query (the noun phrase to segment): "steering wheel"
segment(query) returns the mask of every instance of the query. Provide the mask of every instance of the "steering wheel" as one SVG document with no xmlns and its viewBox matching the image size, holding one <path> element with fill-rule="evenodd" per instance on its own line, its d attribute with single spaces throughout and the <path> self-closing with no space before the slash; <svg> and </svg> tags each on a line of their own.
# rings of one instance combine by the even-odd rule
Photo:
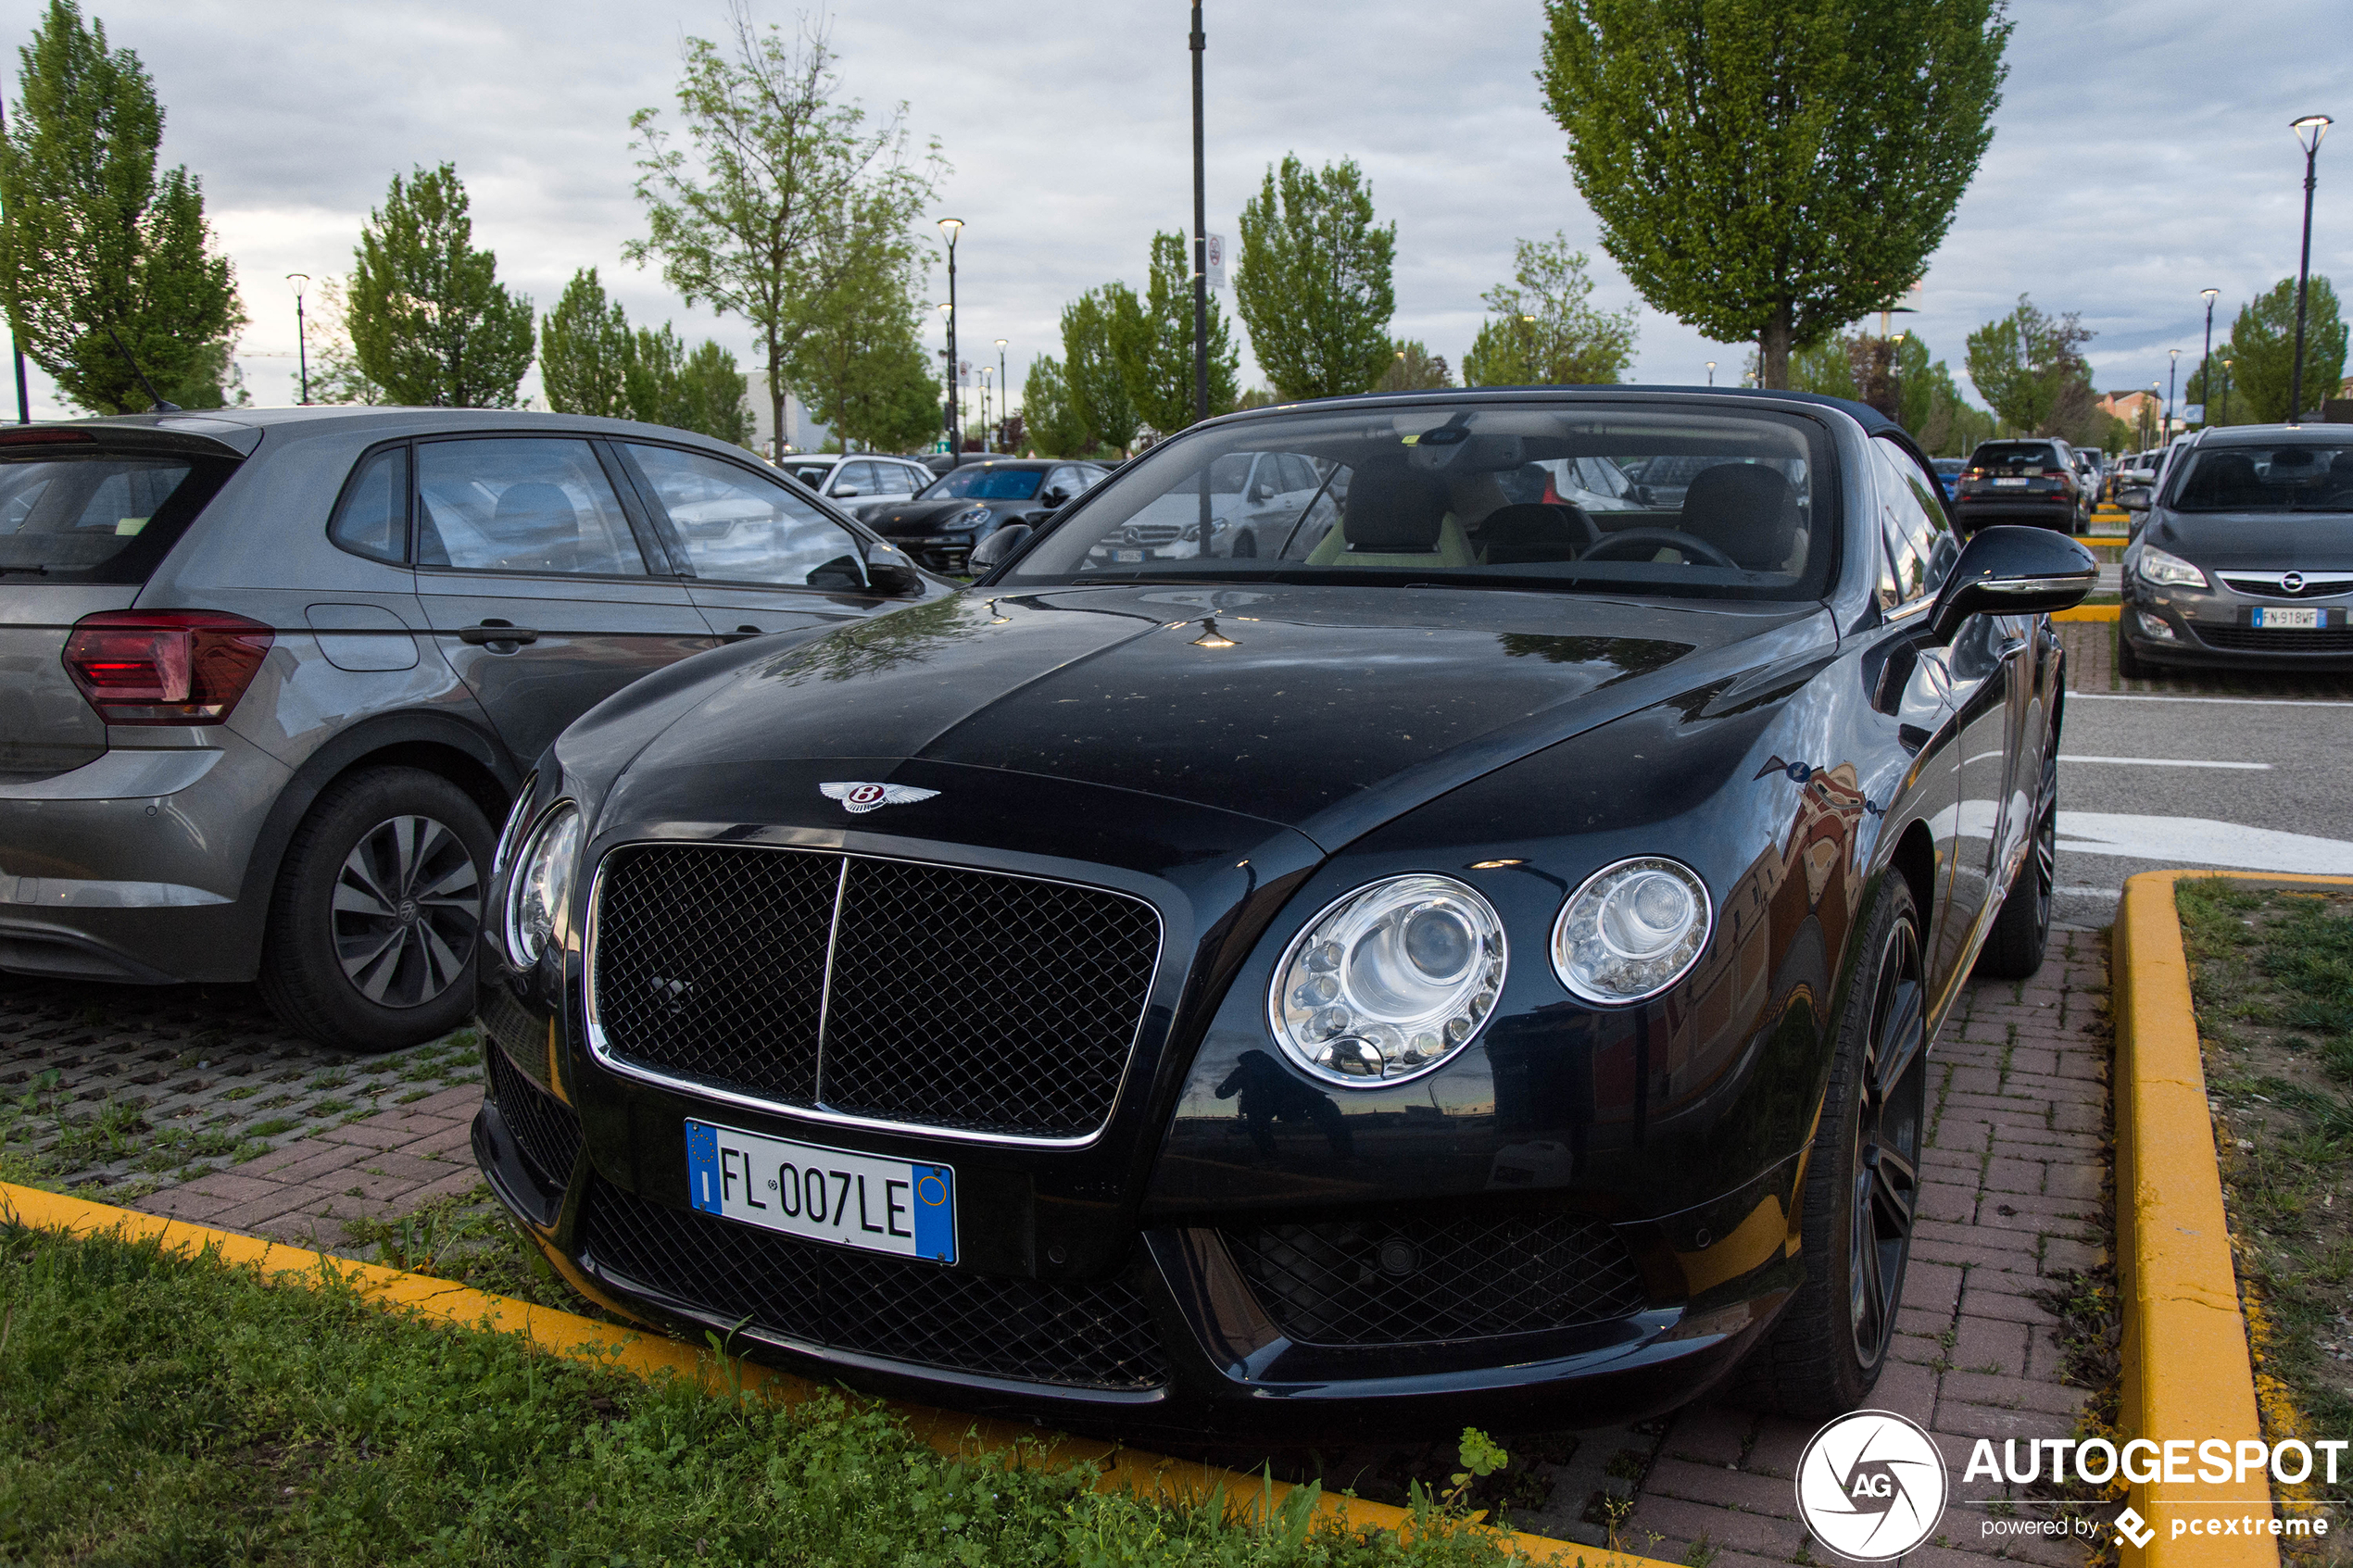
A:
<svg viewBox="0 0 2353 1568">
<path fill-rule="evenodd" d="M 1621 558 L 1630 553 L 1654 553 L 1662 546 L 1677 549 L 1688 561 L 1694 558 L 1715 566 L 1740 571 L 1739 564 L 1721 550 L 1692 534 L 1668 528 L 1635 528 L 1605 534 L 1601 543 L 1587 551 L 1579 559 L 1588 561 Z"/>
</svg>

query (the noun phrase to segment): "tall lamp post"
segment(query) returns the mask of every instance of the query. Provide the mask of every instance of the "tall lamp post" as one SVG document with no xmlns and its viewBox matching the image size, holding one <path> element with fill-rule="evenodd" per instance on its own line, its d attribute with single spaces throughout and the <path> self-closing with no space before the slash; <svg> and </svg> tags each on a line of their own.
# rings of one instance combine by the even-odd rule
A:
<svg viewBox="0 0 2353 1568">
<path fill-rule="evenodd" d="M 2201 363 L 2200 404 L 2202 411 L 2202 423 L 2209 426 L 2214 422 L 2210 414 L 2211 403 L 2211 332 L 2214 306 L 2220 291 L 2212 287 L 2200 291 L 2206 302 L 2205 337 Z"/>
<path fill-rule="evenodd" d="M 1717 361 L 1710 360 L 1705 362 L 1705 368 L 1707 379 L 1705 383 L 1712 388 L 1714 382 L 1714 375 L 1717 369 Z"/>
<path fill-rule="evenodd" d="M 2222 405 L 2222 423 L 2228 424 L 2228 403 L 2233 377 L 2232 373 L 2234 364 L 2233 360 L 2225 358 L 2222 362 L 2225 372 Z"/>
<path fill-rule="evenodd" d="M 2171 428 L 2174 419 L 2176 380 L 2180 349 L 2169 349 L 2169 373 L 2167 382 L 2165 409 L 2165 437 L 2170 441 L 2172 432 Z"/>
<path fill-rule="evenodd" d="M 1890 416 L 1899 427 L 1903 425 L 1902 411 L 1900 369 L 1900 348 L 1907 334 L 1905 331 L 1896 331 L 1890 338 L 1891 354 L 1889 375 L 1891 400 L 1894 406 Z"/>
<path fill-rule="evenodd" d="M 304 310 L 304 290 L 310 279 L 308 274 L 295 272 L 286 275 L 288 281 L 293 283 L 297 314 L 297 346 L 301 406 L 309 406 L 307 370 L 307 332 Z"/>
<path fill-rule="evenodd" d="M 2317 152 L 2333 119 L 2327 115 L 2308 115 L 2294 121 L 2292 126 L 2307 156 L 2302 243 L 2296 301 L 2296 332 L 2287 422 L 2298 422 L 2302 405 L 2301 389 L 2305 339 L 2305 314 Z"/>
<path fill-rule="evenodd" d="M 1008 340 L 1001 337 L 993 341 L 1000 351 L 1000 365 L 998 369 L 998 406 L 999 435 L 1002 436 L 1004 428 L 1010 421 L 1010 383 L 1006 370 L 1006 353 Z"/>
<path fill-rule="evenodd" d="M 993 453 L 990 415 L 990 388 L 993 368 L 983 365 L 978 369 L 981 380 L 980 410 L 983 425 L 983 453 Z"/>
<path fill-rule="evenodd" d="M 1205 170 L 1203 119 L 1203 70 L 1205 41 L 1201 0 L 1192 0 L 1190 10 L 1191 94 L 1193 153 L 1194 239 L 1193 273 L 1193 356 L 1195 421 L 1206 420 L 1210 415 L 1207 318 Z"/>
<path fill-rule="evenodd" d="M 943 427 L 952 440 L 954 422 L 956 365 L 954 350 L 953 306 L 949 302 L 939 302 L 936 307 L 940 311 L 949 347 L 939 350 L 946 361 L 944 386 Z"/>
<path fill-rule="evenodd" d="M 947 422 L 951 456 L 963 451 L 956 326 L 956 245 L 963 224 L 963 220 L 950 217 L 938 220 L 938 225 L 946 235 L 948 247 L 950 296 L 947 306 L 948 382 L 949 391 Z"/>
</svg>

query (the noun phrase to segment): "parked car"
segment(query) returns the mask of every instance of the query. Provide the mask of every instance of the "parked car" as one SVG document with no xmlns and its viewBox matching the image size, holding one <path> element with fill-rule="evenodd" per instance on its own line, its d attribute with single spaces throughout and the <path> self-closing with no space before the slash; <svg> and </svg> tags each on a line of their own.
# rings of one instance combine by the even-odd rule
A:
<svg viewBox="0 0 2353 1568">
<path fill-rule="evenodd" d="M 939 476 L 910 501 L 862 508 L 859 515 L 871 527 L 936 571 L 955 576 L 965 571 L 973 549 L 998 530 L 1013 522 L 1035 525 L 1101 482 L 1106 470 L 1098 464 L 1059 459 L 994 458 L 960 466 Z"/>
<path fill-rule="evenodd" d="M 799 483 L 856 515 L 863 506 L 904 502 L 933 481 L 935 474 L 919 460 L 872 455 L 812 454 L 789 456 L 777 465 Z"/>
<path fill-rule="evenodd" d="M 1907 436 L 1868 407 L 1801 395 L 1605 388 L 1416 393 L 1292 405 L 1208 420 L 1158 445 L 1040 530 L 1007 527 L 1001 563 L 962 596 L 776 650 L 724 650 L 613 700 L 562 734 L 508 823 L 484 941 L 487 1090 L 473 1145 L 495 1192 L 567 1273 L 627 1311 L 831 1382 L 1140 1436 L 1611 1425 L 1679 1405 L 1736 1370 L 1748 1397 L 1811 1416 L 1860 1404 L 1887 1360 L 1918 1207 L 1931 1047 L 1967 973 L 2032 974 L 2049 928 L 2063 655 L 2041 612 L 2076 602 L 2095 578 L 2089 551 L 2048 532 L 1993 526 L 1962 546 Z M 1239 455 L 1277 452 L 1351 476 L 1340 523 L 1305 553 L 1122 559 L 1127 526 Z M 1595 539 L 1558 504 L 1466 507 L 1529 463 L 1715 452 L 1671 520 Z"/>
<path fill-rule="evenodd" d="M 1231 452 L 1208 469 L 1205 504 L 1201 492 L 1164 495 L 1135 513 L 1116 534 L 1107 537 L 1099 547 L 1108 559 L 1129 563 L 1213 556 L 1247 558 L 1312 549 L 1340 513 L 1327 483 L 1335 470 L 1293 454 Z"/>
<path fill-rule="evenodd" d="M 566 723 L 641 675 L 733 639 L 857 621 L 948 591 L 895 550 L 811 501 L 742 450 L 680 432 L 614 420 L 484 410 L 301 408 L 135 417 L 0 429 L 0 971 L 138 983 L 256 980 L 290 1026 L 329 1044 L 373 1051 L 438 1035 L 474 1013 L 474 960 L 495 825 L 528 768 Z"/>
<path fill-rule="evenodd" d="M 2353 431 L 2323 424 L 2216 427 L 2186 437 L 2156 491 L 2129 486 L 2121 500 L 2143 524 L 2121 558 L 2122 605 L 2118 659 L 2120 673 L 2137 677 L 2168 667 L 2330 671 L 2353 670 Z"/>
<path fill-rule="evenodd" d="M 1965 460 L 1957 458 L 1940 458 L 1932 460 L 1932 469 L 1943 494 L 1948 505 L 1956 499 L 1958 477 L 1966 465 Z"/>
<path fill-rule="evenodd" d="M 2088 514 L 2089 508 L 2100 495 L 2104 472 L 2103 455 L 2096 450 L 2070 446 L 2070 457 L 2078 477 L 2078 489 L 2083 510 Z"/>
<path fill-rule="evenodd" d="M 1955 516 L 1965 534 L 1989 523 L 2024 523 L 2072 533 L 2085 523 L 2087 508 L 2070 444 L 2053 437 L 1987 441 L 1978 445 L 1958 478 L 1955 495 Z"/>
</svg>

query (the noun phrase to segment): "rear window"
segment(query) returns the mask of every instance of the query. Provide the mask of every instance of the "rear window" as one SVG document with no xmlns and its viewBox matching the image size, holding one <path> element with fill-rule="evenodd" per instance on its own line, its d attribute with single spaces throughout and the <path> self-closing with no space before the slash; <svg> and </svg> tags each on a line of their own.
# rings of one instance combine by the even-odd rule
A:
<svg viewBox="0 0 2353 1568">
<path fill-rule="evenodd" d="M 2043 443 L 1982 443 L 1972 455 L 1970 466 L 1983 468 L 2059 468 L 2061 462 L 2056 447 Z"/>
<path fill-rule="evenodd" d="M 0 458 L 0 576 L 108 583 L 143 583 L 234 466 L 231 461 L 171 455 L 42 452 L 39 456 Z"/>
</svg>

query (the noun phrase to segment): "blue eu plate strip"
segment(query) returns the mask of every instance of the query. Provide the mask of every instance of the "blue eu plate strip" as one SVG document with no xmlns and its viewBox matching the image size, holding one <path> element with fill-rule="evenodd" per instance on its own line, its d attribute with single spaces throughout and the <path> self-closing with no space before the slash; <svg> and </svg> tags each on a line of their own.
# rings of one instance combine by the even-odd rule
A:
<svg viewBox="0 0 2353 1568">
<path fill-rule="evenodd" d="M 721 1181 L 715 1128 L 689 1120 L 686 1123 L 686 1148 L 691 1201 L 695 1210 L 712 1214 L 723 1213 Z"/>
<path fill-rule="evenodd" d="M 917 1164 L 911 1167 L 914 1188 L 913 1224 L 917 1255 L 948 1263 L 955 1262 L 953 1171 L 946 1166 Z"/>
</svg>

